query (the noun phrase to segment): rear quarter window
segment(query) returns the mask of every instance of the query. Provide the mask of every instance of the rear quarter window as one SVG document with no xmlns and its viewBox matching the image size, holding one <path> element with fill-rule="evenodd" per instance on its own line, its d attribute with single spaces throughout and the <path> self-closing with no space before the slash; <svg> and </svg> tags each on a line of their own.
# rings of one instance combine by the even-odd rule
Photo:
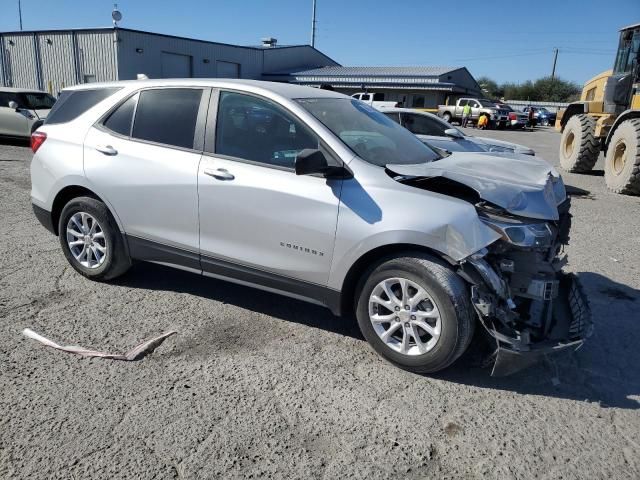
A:
<svg viewBox="0 0 640 480">
<path fill-rule="evenodd" d="M 65 123 L 73 120 L 100 102 L 113 94 L 121 88 L 109 88 L 85 90 L 71 90 L 63 91 L 49 113 L 44 123 L 48 125 Z"/>
</svg>

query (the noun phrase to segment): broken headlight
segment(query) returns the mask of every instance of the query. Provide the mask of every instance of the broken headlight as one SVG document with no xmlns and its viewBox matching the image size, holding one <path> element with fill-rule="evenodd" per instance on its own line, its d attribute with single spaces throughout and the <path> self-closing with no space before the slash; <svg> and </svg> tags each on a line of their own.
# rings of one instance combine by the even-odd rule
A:
<svg viewBox="0 0 640 480">
<path fill-rule="evenodd" d="M 485 223 L 500 234 L 504 240 L 514 245 L 522 247 L 548 248 L 552 245 L 553 237 L 553 233 L 548 223 L 544 222 L 525 224 L 504 222 L 486 218 L 481 218 Z"/>
</svg>

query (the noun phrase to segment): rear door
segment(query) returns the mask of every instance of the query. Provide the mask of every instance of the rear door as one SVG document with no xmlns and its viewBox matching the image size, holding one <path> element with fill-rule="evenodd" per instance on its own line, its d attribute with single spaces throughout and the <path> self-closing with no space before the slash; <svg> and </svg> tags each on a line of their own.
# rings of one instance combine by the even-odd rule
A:
<svg viewBox="0 0 640 480">
<path fill-rule="evenodd" d="M 128 98 L 90 130 L 85 140 L 85 173 L 109 203 L 120 219 L 126 233 L 132 255 L 136 258 L 176 264 L 199 269 L 197 174 L 202 151 L 203 127 L 210 90 L 201 88 L 177 87 L 146 89 Z"/>
<path fill-rule="evenodd" d="M 221 91 L 217 106 L 209 107 L 217 112 L 214 130 L 208 127 L 205 152 L 199 170 L 200 241 L 203 270 L 209 274 L 235 277 L 249 282 L 314 298 L 315 294 L 309 291 L 320 285 L 326 285 L 331 264 L 342 180 L 295 174 L 294 165 L 297 153 L 306 148 L 325 149 L 318 136 L 300 120 L 283 107 L 265 98 L 242 93 Z"/>
</svg>

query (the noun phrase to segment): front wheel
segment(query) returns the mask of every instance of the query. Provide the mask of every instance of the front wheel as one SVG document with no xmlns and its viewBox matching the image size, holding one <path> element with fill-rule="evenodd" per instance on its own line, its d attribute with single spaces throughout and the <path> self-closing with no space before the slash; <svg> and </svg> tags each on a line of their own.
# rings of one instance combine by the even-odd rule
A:
<svg viewBox="0 0 640 480">
<path fill-rule="evenodd" d="M 567 122 L 563 131 L 560 144 L 559 157 L 561 167 L 566 171 L 574 173 L 586 172 L 592 170 L 597 161 L 600 151 L 600 144 L 599 140 L 595 135 L 595 130 L 596 122 L 594 118 L 584 114 L 578 114 L 571 117 Z"/>
<path fill-rule="evenodd" d="M 444 369 L 456 360 L 466 349 L 472 337 L 475 323 L 467 286 L 461 278 L 447 266 L 434 257 L 418 253 L 411 256 L 393 257 L 379 263 L 361 282 L 357 299 L 356 316 L 362 333 L 377 353 L 398 367 L 417 373 L 430 373 Z"/>
<path fill-rule="evenodd" d="M 63 209 L 60 216 L 58 225 L 59 239 L 65 256 L 73 268 L 85 277 L 95 280 L 109 280 L 117 277 L 126 272 L 130 266 L 131 262 L 124 245 L 124 241 L 115 221 L 104 203 L 92 197 L 78 197 L 68 202 Z"/>
<path fill-rule="evenodd" d="M 605 179 L 607 186 L 612 192 L 617 193 L 636 195 L 640 195 L 640 118 L 623 121 L 614 132 L 608 146 L 605 158 Z"/>
</svg>

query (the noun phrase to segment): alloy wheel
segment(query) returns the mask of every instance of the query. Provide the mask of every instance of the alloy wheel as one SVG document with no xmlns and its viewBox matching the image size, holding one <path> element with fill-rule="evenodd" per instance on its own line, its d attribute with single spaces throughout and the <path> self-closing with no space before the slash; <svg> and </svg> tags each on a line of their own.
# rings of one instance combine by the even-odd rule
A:
<svg viewBox="0 0 640 480">
<path fill-rule="evenodd" d="M 99 267 L 103 264 L 107 257 L 108 251 L 104 232 L 98 221 L 91 215 L 85 212 L 78 212 L 71 216 L 67 224 L 66 235 L 67 244 L 72 255 L 83 267 L 94 269 Z"/>
<path fill-rule="evenodd" d="M 441 319 L 439 310 L 431 295 L 422 287 L 416 283 L 405 278 L 394 277 L 382 281 L 375 287 L 370 295 L 368 308 L 370 320 L 375 331 L 382 341 L 391 349 L 402 354 L 412 356 L 424 354 L 432 350 L 438 342 L 441 332 Z"/>
</svg>

